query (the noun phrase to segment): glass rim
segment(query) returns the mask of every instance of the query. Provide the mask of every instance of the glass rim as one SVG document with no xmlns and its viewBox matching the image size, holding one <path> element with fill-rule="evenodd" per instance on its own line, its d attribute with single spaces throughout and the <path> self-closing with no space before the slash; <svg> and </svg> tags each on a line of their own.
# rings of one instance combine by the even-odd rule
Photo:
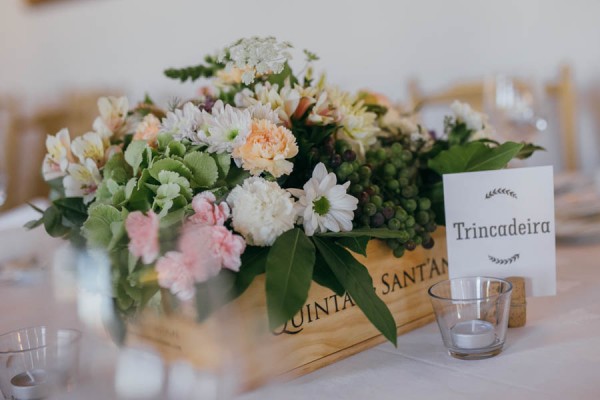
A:
<svg viewBox="0 0 600 400">
<path fill-rule="evenodd" d="M 488 300 L 502 296 L 511 293 L 513 287 L 512 283 L 504 279 L 500 278 L 485 276 L 467 276 L 465 277 L 461 277 L 450 279 L 443 280 L 434 284 L 428 289 L 428 293 L 430 297 L 441 300 L 457 302 L 468 302 Z M 432 289 L 443 283 L 457 281 L 467 279 L 482 279 L 499 282 L 503 283 L 508 285 L 508 289 L 500 293 L 489 296 L 474 298 L 459 299 L 448 297 L 439 296 L 432 293 Z"/>
<path fill-rule="evenodd" d="M 71 344 L 81 339 L 82 333 L 80 330 L 72 328 L 55 328 L 45 325 L 40 325 L 38 326 L 31 326 L 17 329 L 7 332 L 0 334 L 0 340 L 10 335 L 14 335 L 16 333 L 23 332 L 28 330 L 44 328 L 47 329 L 52 330 L 55 332 L 69 332 L 75 335 L 69 339 L 68 343 Z M 37 350 L 45 348 L 49 346 L 49 344 L 45 344 L 40 346 L 32 347 L 27 349 L 15 350 L 11 350 L 5 351 L 0 349 L 0 355 L 12 354 L 16 354 L 28 352 Z"/>
</svg>

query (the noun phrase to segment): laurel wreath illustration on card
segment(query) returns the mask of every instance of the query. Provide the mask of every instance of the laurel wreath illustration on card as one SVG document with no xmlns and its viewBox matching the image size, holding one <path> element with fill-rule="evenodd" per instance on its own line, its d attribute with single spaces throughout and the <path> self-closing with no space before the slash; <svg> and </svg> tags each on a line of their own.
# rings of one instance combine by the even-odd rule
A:
<svg viewBox="0 0 600 400">
<path fill-rule="evenodd" d="M 505 195 L 513 198 L 516 199 L 518 198 L 517 194 L 512 190 L 507 188 L 494 188 L 494 189 L 485 194 L 485 199 L 489 199 L 494 197 L 498 195 Z"/>
</svg>

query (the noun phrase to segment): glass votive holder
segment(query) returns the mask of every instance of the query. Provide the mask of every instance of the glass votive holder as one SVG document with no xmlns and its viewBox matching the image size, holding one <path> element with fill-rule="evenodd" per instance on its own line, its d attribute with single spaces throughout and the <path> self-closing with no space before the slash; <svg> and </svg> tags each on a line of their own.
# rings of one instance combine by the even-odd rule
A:
<svg viewBox="0 0 600 400">
<path fill-rule="evenodd" d="M 452 357 L 468 360 L 489 358 L 500 353 L 504 345 L 508 324 L 512 286 L 510 282 L 501 279 L 488 277 L 466 277 L 442 281 L 430 287 L 428 291 L 444 344 Z"/>
<path fill-rule="evenodd" d="M 4 399 L 29 400 L 40 399 L 68 390 L 75 382 L 78 370 L 81 332 L 71 329 L 59 329 L 43 326 L 26 328 L 0 335 L 0 390 Z"/>
</svg>

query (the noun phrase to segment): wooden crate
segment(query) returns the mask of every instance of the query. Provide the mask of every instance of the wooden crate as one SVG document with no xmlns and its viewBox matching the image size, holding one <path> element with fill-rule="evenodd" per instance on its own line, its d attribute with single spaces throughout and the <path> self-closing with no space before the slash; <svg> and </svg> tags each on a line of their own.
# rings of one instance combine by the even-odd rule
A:
<svg viewBox="0 0 600 400">
<path fill-rule="evenodd" d="M 129 343 L 143 342 L 155 345 L 168 360 L 185 359 L 200 367 L 218 365 L 223 359 L 223 347 L 227 348 L 236 360 L 244 389 L 254 388 L 275 375 L 288 378 L 302 375 L 386 341 L 366 318 L 349 296 L 337 296 L 328 289 L 313 283 L 306 304 L 298 314 L 284 326 L 266 334 L 257 334 L 262 328 L 267 326 L 264 287 L 264 276 L 259 276 L 243 295 L 201 324 L 196 323 L 191 316 L 145 317 L 130 325 L 128 339 Z M 431 322 L 435 319 L 426 290 L 433 284 L 447 278 L 447 255 L 444 228 L 439 228 L 434 235 L 436 244 L 432 250 L 419 249 L 407 253 L 400 259 L 394 258 L 389 249 L 383 242 L 374 240 L 369 243 L 368 258 L 356 256 L 370 271 L 376 292 L 389 307 L 394 317 L 399 335 Z"/>
</svg>

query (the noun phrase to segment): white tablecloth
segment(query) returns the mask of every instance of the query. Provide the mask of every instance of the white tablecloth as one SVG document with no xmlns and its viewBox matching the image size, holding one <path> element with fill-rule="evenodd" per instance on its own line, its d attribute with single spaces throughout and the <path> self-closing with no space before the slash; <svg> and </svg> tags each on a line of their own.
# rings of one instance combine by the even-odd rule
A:
<svg viewBox="0 0 600 400">
<path fill-rule="evenodd" d="M 431 324 L 399 337 L 397 349 L 389 344 L 384 344 L 341 361 L 276 388 L 266 388 L 240 397 L 245 400 L 276 398 L 295 399 L 520 399 L 600 399 L 600 245 L 559 246 L 557 255 L 558 269 L 558 296 L 528 299 L 526 327 L 509 330 L 505 349 L 500 355 L 490 359 L 477 361 L 462 361 L 451 358 L 444 349 L 437 326 Z M 0 286 L 0 333 L 22 327 L 47 323 L 68 326 L 78 326 L 74 305 L 70 303 L 54 303 L 48 279 L 38 283 Z M 12 225 L 1 223 L 7 216 L 0 216 L 0 261 L 7 253 L 13 256 L 55 247 L 57 242 L 46 238 L 40 231 L 26 233 Z M 112 394 L 95 393 L 84 398 L 111 398 Z M 104 385 L 96 384 L 95 389 L 113 393 Z M 20 244 L 15 248 L 15 237 Z"/>
</svg>

